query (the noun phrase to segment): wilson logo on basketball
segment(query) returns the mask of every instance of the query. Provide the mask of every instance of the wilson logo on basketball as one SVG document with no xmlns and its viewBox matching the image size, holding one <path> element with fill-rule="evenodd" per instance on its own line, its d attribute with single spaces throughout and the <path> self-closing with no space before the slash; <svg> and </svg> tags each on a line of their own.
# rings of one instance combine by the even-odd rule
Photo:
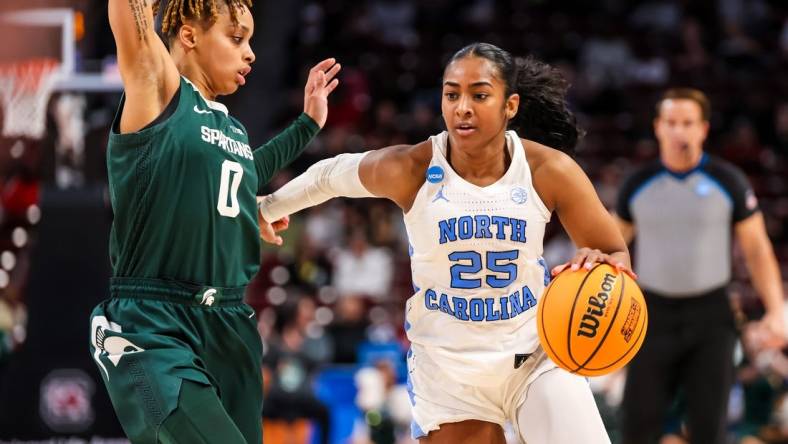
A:
<svg viewBox="0 0 788 444">
<path fill-rule="evenodd" d="M 627 274 L 619 271 L 609 264 L 598 264 L 590 270 L 565 270 L 558 274 L 544 291 L 537 305 L 537 328 L 541 345 L 552 361 L 567 371 L 585 376 L 598 376 L 610 373 L 626 365 L 641 347 L 646 334 L 648 319 L 647 306 L 637 283 Z"/>
<path fill-rule="evenodd" d="M 599 318 L 603 316 L 607 307 L 608 300 L 615 284 L 615 276 L 608 273 L 605 275 L 601 284 L 601 290 L 595 295 L 589 296 L 586 311 L 582 318 L 577 332 L 577 336 L 583 336 L 593 338 L 597 335 L 600 323 Z"/>
</svg>

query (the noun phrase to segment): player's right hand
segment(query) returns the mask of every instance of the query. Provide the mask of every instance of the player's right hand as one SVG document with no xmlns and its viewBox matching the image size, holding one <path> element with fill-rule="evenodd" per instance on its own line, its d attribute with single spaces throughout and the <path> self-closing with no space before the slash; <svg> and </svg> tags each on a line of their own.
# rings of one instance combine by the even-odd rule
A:
<svg viewBox="0 0 788 444">
<path fill-rule="evenodd" d="M 272 223 L 267 223 L 258 210 L 258 218 L 260 230 L 260 236 L 265 242 L 279 246 L 283 245 L 283 240 L 281 236 L 277 235 L 276 233 L 287 229 L 289 225 L 289 216 L 286 216 Z"/>
</svg>

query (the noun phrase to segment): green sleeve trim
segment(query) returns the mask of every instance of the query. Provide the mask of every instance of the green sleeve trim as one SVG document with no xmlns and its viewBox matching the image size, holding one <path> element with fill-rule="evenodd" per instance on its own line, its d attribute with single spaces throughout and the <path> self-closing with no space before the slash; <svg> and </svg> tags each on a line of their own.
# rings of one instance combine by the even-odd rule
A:
<svg viewBox="0 0 788 444">
<path fill-rule="evenodd" d="M 310 142 L 319 132 L 320 128 L 314 120 L 303 112 L 292 124 L 264 145 L 254 150 L 254 160 L 258 178 L 258 194 L 279 170 L 283 169 L 299 156 Z"/>
</svg>

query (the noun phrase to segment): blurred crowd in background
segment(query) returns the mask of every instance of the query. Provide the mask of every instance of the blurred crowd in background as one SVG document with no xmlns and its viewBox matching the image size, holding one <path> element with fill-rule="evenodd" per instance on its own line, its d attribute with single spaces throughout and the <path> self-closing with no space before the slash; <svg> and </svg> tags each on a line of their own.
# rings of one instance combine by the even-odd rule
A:
<svg viewBox="0 0 788 444">
<path fill-rule="evenodd" d="M 421 141 L 443 129 L 440 113 L 440 79 L 445 62 L 453 52 L 473 41 L 491 42 L 519 56 L 531 54 L 558 67 L 572 84 L 569 100 L 586 135 L 577 148 L 576 159 L 588 173 L 605 205 L 612 210 L 621 180 L 632 168 L 658 156 L 651 125 L 657 96 L 668 86 L 690 86 L 706 91 L 712 102 L 711 132 L 705 150 L 739 165 L 747 174 L 758 196 L 784 277 L 788 277 L 788 4 L 777 0 L 540 1 L 436 0 L 299 1 L 273 6 L 259 0 L 255 8 L 257 62 L 246 89 L 225 101 L 251 132 L 253 145 L 259 145 L 300 113 L 306 72 L 313 62 L 331 55 L 343 64 L 340 87 L 332 98 L 328 123 L 304 154 L 267 187 L 273 191 L 323 157 Z M 260 272 L 247 290 L 247 300 L 257 311 L 265 348 L 267 433 L 278 433 L 277 423 L 285 424 L 286 436 L 294 440 L 308 427 L 317 440 L 338 436 L 336 429 L 348 426 L 335 418 L 348 408 L 355 442 L 408 442 L 409 404 L 404 390 L 404 301 L 412 295 L 407 238 L 399 209 L 387 200 L 337 200 L 293 216 L 282 247 L 263 246 Z M 0 360 L 9 360 L 25 338 L 25 284 L 28 279 L 26 253 L 41 214 L 36 203 L 40 187 L 106 187 L 104 160 L 107 132 L 119 95 L 111 94 L 83 98 L 85 135 L 83 152 L 58 150 L 58 124 L 50 123 L 51 131 L 41 143 L 3 147 L 0 160 Z M 735 262 L 731 299 L 743 337 L 737 365 L 739 378 L 730 400 L 731 442 L 788 442 L 787 359 L 781 352 L 763 352 L 746 325 L 762 311 L 741 260 Z M 614 442 L 624 373 L 591 381 Z M 557 224 L 552 224 L 545 240 L 545 257 L 550 267 L 565 261 L 575 249 Z M 113 52 L 107 24 L 82 44 L 85 59 L 102 59 Z M 94 11 L 86 17 L 98 26 L 105 20 L 106 2 L 82 1 Z M 352 369 L 350 382 L 359 392 L 333 393 L 343 376 L 335 369 Z M 666 428 L 681 443 L 681 400 Z M 349 406 L 331 403 L 343 398 Z"/>
</svg>

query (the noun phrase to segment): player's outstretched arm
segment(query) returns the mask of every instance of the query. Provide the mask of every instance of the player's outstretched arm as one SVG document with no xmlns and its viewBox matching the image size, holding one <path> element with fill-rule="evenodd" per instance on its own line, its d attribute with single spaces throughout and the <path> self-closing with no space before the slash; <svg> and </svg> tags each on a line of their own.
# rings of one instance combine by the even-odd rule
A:
<svg viewBox="0 0 788 444">
<path fill-rule="evenodd" d="M 611 216 L 600 201 L 591 182 L 577 163 L 564 153 L 552 150 L 546 160 L 534 176 L 540 195 L 548 206 L 555 209 L 562 224 L 578 249 L 574 258 L 566 263 L 554 268 L 553 273 L 557 273 L 568 267 L 575 270 L 581 267 L 591 268 L 595 263 L 608 263 L 636 278 L 632 271 L 629 253 L 622 235 Z"/>
<path fill-rule="evenodd" d="M 121 118 L 120 129 L 122 133 L 138 131 L 159 116 L 176 92 L 180 84 L 179 73 L 164 44 L 154 31 L 152 5 L 150 0 L 109 0 L 108 7 L 109 20 L 116 44 L 119 67 L 125 90 L 125 101 Z"/>
<path fill-rule="evenodd" d="M 279 245 L 282 239 L 274 234 L 282 225 L 282 219 L 303 209 L 318 205 L 332 198 L 339 197 L 361 198 L 366 197 L 381 197 L 390 199 L 407 211 L 412 202 L 416 192 L 424 179 L 424 171 L 417 172 L 419 160 L 414 154 L 420 146 L 400 145 L 362 153 L 346 153 L 318 162 L 272 194 L 258 199 L 261 217 L 261 236 L 265 241 Z"/>
<path fill-rule="evenodd" d="M 425 173 L 431 157 L 431 144 L 429 140 L 415 145 L 397 145 L 370 152 L 361 162 L 359 170 L 359 176 L 365 188 L 378 197 L 386 198 L 394 202 L 406 213 L 410 210 L 418 190 L 425 181 Z"/>
<path fill-rule="evenodd" d="M 304 90 L 304 112 L 287 128 L 264 145 L 254 150 L 254 160 L 257 171 L 260 188 L 269 182 L 275 173 L 289 164 L 302 153 L 304 149 L 324 125 L 328 115 L 328 97 L 340 83 L 336 77 L 342 67 L 334 58 L 329 58 L 315 65 L 310 71 Z"/>
</svg>

